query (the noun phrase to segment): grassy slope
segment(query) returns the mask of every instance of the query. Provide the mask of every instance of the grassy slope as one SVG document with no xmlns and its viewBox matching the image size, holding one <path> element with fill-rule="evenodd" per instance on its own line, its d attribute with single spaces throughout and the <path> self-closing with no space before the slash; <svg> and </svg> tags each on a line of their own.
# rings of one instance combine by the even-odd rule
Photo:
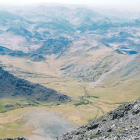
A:
<svg viewBox="0 0 140 140">
<path fill-rule="evenodd" d="M 94 93 L 97 93 L 99 97 L 100 96 L 105 100 L 109 100 L 113 102 L 127 102 L 132 101 L 138 98 L 140 98 L 140 76 L 139 69 L 140 71 L 140 66 L 139 61 L 140 63 L 140 58 L 138 55 L 136 59 L 130 64 L 125 67 L 125 68 L 118 71 L 109 76 L 98 88 L 94 89 Z"/>
<path fill-rule="evenodd" d="M 34 128 L 30 127 L 26 127 L 26 129 L 24 125 L 26 121 L 26 119 L 21 115 L 26 112 L 30 109 L 34 107 L 18 108 L 16 107 L 11 110 L 3 112 L 5 113 L 0 113 L 0 138 L 5 138 L 9 137 L 10 138 L 14 138 L 20 136 L 30 136 Z M 4 106 L 5 102 L 7 105 L 7 102 L 11 104 L 15 105 L 15 104 L 20 102 L 21 104 L 21 101 L 17 100 L 18 101 L 12 100 L 2 99 L 4 100 L 0 100 L 1 104 L 2 102 Z"/>
</svg>

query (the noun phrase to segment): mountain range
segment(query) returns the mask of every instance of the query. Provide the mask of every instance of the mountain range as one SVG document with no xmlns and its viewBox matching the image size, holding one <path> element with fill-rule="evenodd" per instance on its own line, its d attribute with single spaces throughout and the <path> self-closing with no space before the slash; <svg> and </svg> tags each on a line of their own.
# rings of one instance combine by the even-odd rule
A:
<svg viewBox="0 0 140 140">
<path fill-rule="evenodd" d="M 4 107 L 4 112 L 9 112 L 9 109 L 5 111 L 5 106 L 9 105 L 7 102 L 10 102 L 10 107 L 19 103 L 19 98 L 24 105 L 23 98 L 30 104 L 30 99 L 33 102 L 39 102 L 39 108 L 45 106 L 49 111 L 57 113 L 63 116 L 71 123 L 77 126 L 85 125 L 92 120 L 97 120 L 101 116 L 123 104 L 140 98 L 140 54 L 140 18 L 139 13 L 128 12 L 124 11 L 107 12 L 106 10 L 100 10 L 84 6 L 56 5 L 40 4 L 36 5 L 21 7 L 16 6 L 6 7 L 1 6 L 0 15 L 0 112 L 2 107 Z M 66 134 L 66 137 L 77 138 L 82 137 L 83 133 L 83 129 L 79 128 L 75 133 Z M 0 128 L 0 132 L 11 132 L 6 126 L 2 125 Z M 105 134 L 107 138 L 109 132 L 104 131 L 99 134 L 100 138 Z M 20 136 L 16 133 L 13 133 L 12 138 Z M 86 129 L 90 124 L 83 126 L 85 133 Z M 2 137 L 3 138 L 8 136 L 4 133 Z M 19 125 L 15 120 L 12 123 Z M 114 132 L 119 133 L 120 131 L 113 130 Z M 107 114 L 108 117 L 110 118 L 111 114 Z M 99 135 L 94 133 L 95 137 Z M 113 134 L 112 136 L 108 138 L 114 138 Z M 16 109 L 12 111 L 20 111 Z M 64 138 L 65 135 L 59 138 Z M 91 125 L 95 124 L 93 121 Z M 130 113 L 127 109 L 126 112 Z M 90 130 L 86 133 L 89 134 Z M 23 136 L 22 133 L 18 132 Z"/>
</svg>

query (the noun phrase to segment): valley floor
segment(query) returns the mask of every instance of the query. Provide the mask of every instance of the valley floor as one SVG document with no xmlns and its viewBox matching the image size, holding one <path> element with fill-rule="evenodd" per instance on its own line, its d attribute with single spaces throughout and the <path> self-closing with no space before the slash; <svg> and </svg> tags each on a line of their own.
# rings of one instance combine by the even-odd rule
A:
<svg viewBox="0 0 140 140">
<path fill-rule="evenodd" d="M 0 134 L 1 134 L 0 138 L 12 137 L 23 136 L 30 140 L 52 140 L 56 139 L 56 137 L 64 133 L 73 129 L 74 127 L 73 125 L 68 122 L 61 116 L 54 113 L 48 112 L 46 109 L 42 108 L 30 107 L 31 108 L 27 107 L 28 108 L 19 109 L 12 111 L 10 111 L 6 113 L 0 114 Z"/>
<path fill-rule="evenodd" d="M 102 81 L 101 85 L 95 88 L 91 88 L 94 82 L 87 82 L 74 78 L 66 76 L 61 75 L 60 69 L 63 64 L 62 61 L 54 59 L 52 55 L 46 62 L 35 62 L 25 58 L 9 57 L 11 56 L 0 56 L 1 64 L 3 68 L 16 76 L 27 80 L 36 83 L 38 83 L 49 88 L 52 88 L 62 93 L 65 93 L 73 98 L 72 102 L 58 105 L 54 104 L 40 103 L 38 107 L 15 108 L 15 110 L 11 110 L 6 112 L 5 113 L 1 112 L 1 101 L 0 104 L 0 138 L 13 137 L 22 136 L 26 138 L 27 137 L 31 139 L 41 139 L 43 135 L 51 139 L 57 136 L 53 134 L 56 133 L 60 135 L 65 132 L 70 130 L 73 126 L 72 125 L 80 126 L 86 124 L 92 120 L 97 118 L 116 108 L 121 104 L 125 102 L 129 102 L 138 98 L 140 89 L 139 83 L 140 83 L 139 77 L 134 79 L 126 77 L 119 77 L 121 71 L 114 73 L 108 73 L 109 75 L 105 81 Z M 20 104 L 20 101 L 14 101 L 14 103 L 12 102 L 9 104 Z M 119 65 L 118 60 L 116 60 L 119 56 L 115 59 L 118 67 L 123 65 L 124 64 Z M 3 100 L 3 106 L 10 102 Z M 52 123 L 49 119 L 54 118 L 54 120 Z M 25 119 L 21 116 L 23 115 L 29 119 Z M 63 121 L 62 115 L 67 121 Z M 125 71 L 120 67 L 119 70 Z M 49 131 L 47 127 L 45 127 L 49 125 Z M 54 128 L 54 125 L 56 125 L 55 129 L 51 129 Z M 50 134 L 52 135 L 48 135 L 47 132 Z"/>
</svg>

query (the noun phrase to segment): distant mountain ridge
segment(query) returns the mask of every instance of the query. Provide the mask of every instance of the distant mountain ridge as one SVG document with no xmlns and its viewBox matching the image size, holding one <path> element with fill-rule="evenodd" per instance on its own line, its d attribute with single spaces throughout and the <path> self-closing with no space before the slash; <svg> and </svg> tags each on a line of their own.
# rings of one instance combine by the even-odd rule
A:
<svg viewBox="0 0 140 140">
<path fill-rule="evenodd" d="M 17 46 L 17 49 L 20 45 L 20 50 L 25 49 L 25 48 L 29 51 L 35 49 L 30 46 L 35 46 L 38 48 L 42 46 L 47 39 L 53 39 L 58 38 L 62 36 L 69 39 L 74 39 L 82 36 L 88 34 L 90 37 L 93 36 L 108 44 L 118 42 L 124 45 L 124 44 L 129 46 L 134 45 L 138 46 L 137 42 L 133 41 L 138 36 L 133 36 L 133 32 L 135 32 L 135 29 L 140 27 L 140 22 L 139 18 L 126 21 L 115 20 L 111 17 L 100 14 L 92 9 L 84 7 L 80 7 L 71 9 L 67 7 L 61 6 L 53 6 L 49 7 L 44 5 L 40 5 L 36 6 L 23 8 L 12 8 L 12 11 L 7 9 L 4 10 L 0 10 L 0 15 L 1 19 L 0 24 L 0 34 L 3 38 L 7 39 L 7 35 L 12 35 L 13 40 L 15 36 L 20 38 L 19 42 L 17 39 L 16 45 L 11 43 L 10 46 L 14 47 Z M 132 28 L 132 32 L 126 30 L 125 29 L 126 33 L 120 36 L 120 35 L 115 34 L 120 31 L 124 28 Z M 5 41 L 3 44 L 1 41 L 0 45 L 8 47 Z M 129 36 L 126 35 L 129 34 Z"/>
</svg>

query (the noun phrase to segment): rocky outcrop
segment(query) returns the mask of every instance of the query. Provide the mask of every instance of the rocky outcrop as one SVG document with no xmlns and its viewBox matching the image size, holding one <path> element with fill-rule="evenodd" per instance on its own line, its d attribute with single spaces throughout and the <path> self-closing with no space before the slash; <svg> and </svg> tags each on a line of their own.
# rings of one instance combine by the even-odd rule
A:
<svg viewBox="0 0 140 140">
<path fill-rule="evenodd" d="M 119 106 L 118 108 L 113 111 L 110 112 L 96 120 L 93 121 L 87 125 L 79 127 L 78 129 L 71 131 L 73 132 L 66 133 L 63 135 L 57 138 L 57 140 L 88 140 L 92 139 L 99 140 L 123 140 L 121 139 L 128 140 L 139 140 L 140 138 L 140 100 L 136 100 L 136 101 Z"/>
<path fill-rule="evenodd" d="M 47 88 L 43 86 L 38 84 L 34 84 L 30 82 L 23 79 L 20 79 L 16 77 L 9 73 L 10 72 L 4 71 L 0 66 L 0 98 L 23 98 L 35 100 L 39 101 L 56 102 L 64 102 L 69 101 L 72 99 L 66 95 L 62 94 L 61 93 L 49 88 Z"/>
<path fill-rule="evenodd" d="M 28 140 L 22 137 L 18 137 L 16 138 L 12 139 L 14 138 L 12 138 L 0 139 L 1 140 Z"/>
</svg>

